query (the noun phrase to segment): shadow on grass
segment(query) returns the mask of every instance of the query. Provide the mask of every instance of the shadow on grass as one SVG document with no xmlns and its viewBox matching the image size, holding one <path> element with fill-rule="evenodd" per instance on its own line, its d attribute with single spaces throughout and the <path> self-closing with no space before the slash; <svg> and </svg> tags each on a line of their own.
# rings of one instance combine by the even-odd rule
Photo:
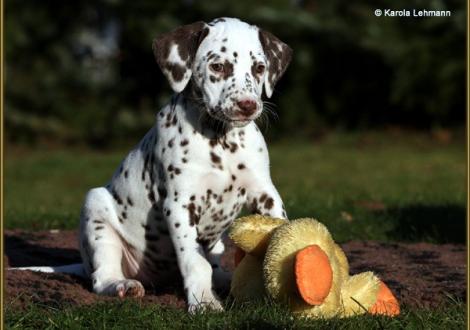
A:
<svg viewBox="0 0 470 330">
<path fill-rule="evenodd" d="M 393 230 L 389 231 L 387 235 L 390 239 L 394 240 L 398 239 L 408 241 L 429 241 L 437 243 L 456 243 L 465 244 L 466 238 L 466 224 L 465 207 L 456 204 L 438 205 L 423 205 L 417 204 L 404 207 L 387 209 L 388 210 L 379 212 L 379 216 L 386 217 L 391 220 L 396 224 Z"/>
</svg>

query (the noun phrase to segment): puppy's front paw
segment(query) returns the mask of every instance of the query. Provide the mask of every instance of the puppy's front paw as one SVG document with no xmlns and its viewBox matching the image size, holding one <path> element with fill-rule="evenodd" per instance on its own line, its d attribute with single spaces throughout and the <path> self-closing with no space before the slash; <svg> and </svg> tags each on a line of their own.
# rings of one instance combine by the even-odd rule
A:
<svg viewBox="0 0 470 330">
<path fill-rule="evenodd" d="M 194 293 L 192 294 L 188 293 L 188 313 L 195 313 L 200 310 L 205 310 L 224 311 L 221 303 L 214 293 L 210 290 L 203 290 L 198 294 Z"/>
</svg>

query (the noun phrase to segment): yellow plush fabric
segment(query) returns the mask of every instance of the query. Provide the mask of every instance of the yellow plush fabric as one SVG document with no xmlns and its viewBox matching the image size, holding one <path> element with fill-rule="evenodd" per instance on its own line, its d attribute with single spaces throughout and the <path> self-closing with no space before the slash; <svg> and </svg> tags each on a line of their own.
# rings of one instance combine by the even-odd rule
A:
<svg viewBox="0 0 470 330">
<path fill-rule="evenodd" d="M 333 240 L 327 228 L 317 220 L 310 218 L 306 218 L 290 221 L 255 215 L 236 220 L 230 231 L 229 235 L 237 246 L 241 248 L 246 254 L 236 268 L 233 277 L 231 289 L 232 296 L 238 301 L 249 301 L 258 299 L 267 294 L 276 301 L 287 303 L 294 314 L 300 317 L 325 318 L 332 317 L 346 317 L 366 313 L 377 301 L 381 281 L 371 272 L 366 272 L 352 276 L 349 275 L 349 264 L 343 251 Z M 294 268 L 297 253 L 313 245 L 318 246 L 327 256 L 332 272 L 332 282 L 330 291 L 321 304 L 311 305 L 304 301 L 298 290 Z"/>
<path fill-rule="evenodd" d="M 334 244 L 334 250 L 336 258 L 339 264 L 337 268 L 341 269 L 340 279 L 339 279 L 341 283 L 345 281 L 349 278 L 349 264 L 346 255 L 345 255 L 343 250 L 335 243 Z"/>
<path fill-rule="evenodd" d="M 341 295 L 342 311 L 341 315 L 346 317 L 366 313 L 372 305 L 376 302 L 377 294 L 379 289 L 380 281 L 373 273 L 369 271 L 352 276 L 341 286 Z"/>
<path fill-rule="evenodd" d="M 261 299 L 265 296 L 265 292 L 263 280 L 262 261 L 254 256 L 247 254 L 243 258 L 235 270 L 232 277 L 231 290 L 230 292 L 237 302 L 246 302 Z"/>
<path fill-rule="evenodd" d="M 264 257 L 265 251 L 273 230 L 279 226 L 288 222 L 288 220 L 282 219 L 271 218 L 259 215 L 254 215 L 250 216 L 244 217 L 235 220 L 231 227 L 229 234 L 229 236 L 237 246 L 247 253 L 260 257 Z"/>
</svg>

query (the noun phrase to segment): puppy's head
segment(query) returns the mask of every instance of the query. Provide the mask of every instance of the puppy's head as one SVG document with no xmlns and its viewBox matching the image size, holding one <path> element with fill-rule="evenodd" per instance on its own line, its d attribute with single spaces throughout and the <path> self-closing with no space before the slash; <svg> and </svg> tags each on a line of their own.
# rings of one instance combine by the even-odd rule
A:
<svg viewBox="0 0 470 330">
<path fill-rule="evenodd" d="M 219 18 L 210 23 L 198 22 L 181 27 L 154 40 L 153 47 L 156 60 L 175 92 L 182 92 L 192 78 L 196 100 L 204 104 L 204 108 L 210 116 L 233 126 L 243 126 L 260 115 L 263 109 L 263 104 L 261 99 L 263 87 L 267 97 L 271 97 L 275 85 L 285 71 L 292 57 L 292 50 L 285 44 L 273 35 L 254 26 L 232 18 Z"/>
</svg>

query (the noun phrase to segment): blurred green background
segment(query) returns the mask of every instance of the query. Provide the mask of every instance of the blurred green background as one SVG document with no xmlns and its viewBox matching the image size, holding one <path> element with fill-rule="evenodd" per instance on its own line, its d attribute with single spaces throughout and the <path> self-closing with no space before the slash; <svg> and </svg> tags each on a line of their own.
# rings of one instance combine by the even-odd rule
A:
<svg viewBox="0 0 470 330">
<path fill-rule="evenodd" d="M 151 44 L 153 38 L 180 25 L 200 20 L 209 21 L 218 16 L 238 17 L 272 32 L 294 49 L 294 59 L 285 76 L 277 86 L 273 99 L 279 119 L 273 118 L 266 135 L 270 141 L 288 136 L 311 140 L 331 130 L 356 130 L 397 127 L 432 131 L 465 126 L 465 48 L 466 10 L 464 1 L 450 0 L 431 0 L 393 1 L 393 9 L 412 8 L 451 10 L 452 17 L 417 18 L 375 17 L 374 9 L 392 7 L 392 2 L 363 0 L 347 3 L 338 0 L 328 1 L 249 1 L 245 0 L 229 1 L 133 1 L 111 0 L 77 1 L 41 0 L 5 0 L 5 110 L 6 142 L 14 144 L 35 145 L 39 144 L 84 145 L 102 148 L 125 143 L 135 143 L 153 123 L 155 113 L 168 99 L 171 91 L 154 61 Z"/>
</svg>

